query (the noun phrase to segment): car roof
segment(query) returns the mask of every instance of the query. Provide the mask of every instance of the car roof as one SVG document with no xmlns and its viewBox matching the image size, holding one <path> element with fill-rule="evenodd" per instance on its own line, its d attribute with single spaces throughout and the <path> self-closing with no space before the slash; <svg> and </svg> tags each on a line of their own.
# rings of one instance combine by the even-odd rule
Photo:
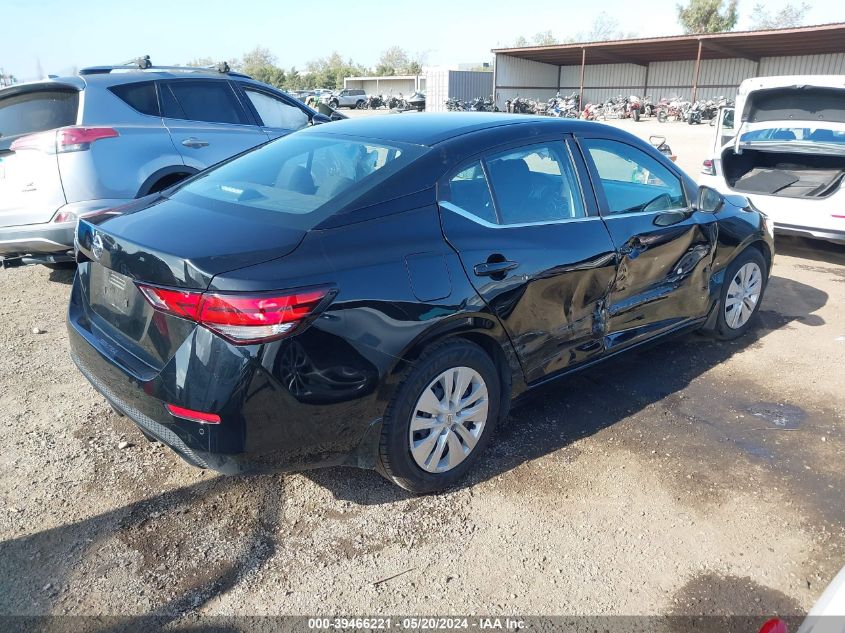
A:
<svg viewBox="0 0 845 633">
<path fill-rule="evenodd" d="M 322 135 L 341 135 L 420 145 L 431 147 L 453 138 L 476 132 L 502 127 L 532 125 L 559 129 L 562 133 L 608 127 L 584 121 L 502 113 L 464 112 L 466 113 L 419 113 L 361 117 L 334 122 L 330 125 L 312 127 L 300 133 L 312 133 Z"/>
</svg>

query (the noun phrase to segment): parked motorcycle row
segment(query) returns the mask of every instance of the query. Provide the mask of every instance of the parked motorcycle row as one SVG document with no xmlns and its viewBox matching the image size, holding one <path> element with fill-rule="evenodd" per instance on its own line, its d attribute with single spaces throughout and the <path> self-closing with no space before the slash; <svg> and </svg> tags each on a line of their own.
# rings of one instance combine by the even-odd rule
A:
<svg viewBox="0 0 845 633">
<path fill-rule="evenodd" d="M 489 112 L 499 112 L 498 108 L 491 97 L 486 98 L 478 97 L 472 100 L 466 101 L 455 98 L 448 98 L 445 103 L 447 111 L 466 111 Z"/>
<path fill-rule="evenodd" d="M 419 91 L 414 93 L 406 99 L 401 92 L 399 95 L 370 95 L 358 105 L 358 109 L 370 109 L 372 110 L 386 108 L 392 110 L 414 110 L 423 111 L 425 108 L 425 93 Z"/>
<path fill-rule="evenodd" d="M 517 114 L 531 114 L 590 120 L 622 119 L 629 118 L 638 121 L 644 117 L 654 117 L 660 122 L 672 120 L 695 124 L 714 119 L 720 107 L 732 106 L 733 102 L 722 96 L 706 100 L 698 100 L 693 103 L 677 97 L 663 98 L 657 103 L 653 102 L 650 97 L 640 97 L 636 95 L 625 97 L 621 95 L 600 103 L 587 103 L 581 110 L 579 94 L 575 92 L 565 97 L 559 93 L 554 97 L 546 101 L 530 99 L 518 96 L 505 102 L 507 112 Z M 449 111 L 469 110 L 482 111 L 497 111 L 491 99 L 483 100 L 477 99 L 470 104 L 456 99 L 449 99 L 446 104 Z"/>
</svg>

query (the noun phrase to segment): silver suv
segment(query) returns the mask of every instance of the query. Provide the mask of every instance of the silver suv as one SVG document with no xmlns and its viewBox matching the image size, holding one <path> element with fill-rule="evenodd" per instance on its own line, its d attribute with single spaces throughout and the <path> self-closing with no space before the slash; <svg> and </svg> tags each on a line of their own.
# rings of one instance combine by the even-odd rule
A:
<svg viewBox="0 0 845 633">
<path fill-rule="evenodd" d="M 345 89 L 323 97 L 324 102 L 328 103 L 332 108 L 346 107 L 353 108 L 361 108 L 367 99 L 365 91 L 361 89 Z"/>
<path fill-rule="evenodd" d="M 326 122 L 333 117 L 318 113 L 284 92 L 231 71 L 224 65 L 216 69 L 151 66 L 145 57 L 134 66 L 112 66 L 83 69 L 78 75 L 11 86 L 0 90 L 0 259 L 5 267 L 26 263 L 58 263 L 72 260 L 74 231 L 78 218 L 160 191 L 222 160 L 310 124 Z"/>
</svg>

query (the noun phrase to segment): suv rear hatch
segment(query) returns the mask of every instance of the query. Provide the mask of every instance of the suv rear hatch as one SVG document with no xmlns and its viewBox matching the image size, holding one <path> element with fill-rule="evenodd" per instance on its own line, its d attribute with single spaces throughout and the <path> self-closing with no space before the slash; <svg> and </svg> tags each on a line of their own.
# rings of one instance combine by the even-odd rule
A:
<svg viewBox="0 0 845 633">
<path fill-rule="evenodd" d="M 0 226 L 14 226 L 47 222 L 66 201 L 60 177 L 57 154 L 37 147 L 12 151 L 11 147 L 14 142 L 30 135 L 77 124 L 81 88 L 70 83 L 42 82 L 11 87 L 0 90 Z"/>
</svg>

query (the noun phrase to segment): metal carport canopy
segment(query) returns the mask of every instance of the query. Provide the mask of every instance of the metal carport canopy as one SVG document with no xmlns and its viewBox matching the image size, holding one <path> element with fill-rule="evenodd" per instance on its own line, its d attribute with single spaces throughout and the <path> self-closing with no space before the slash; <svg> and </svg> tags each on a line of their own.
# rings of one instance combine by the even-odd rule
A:
<svg viewBox="0 0 845 633">
<path fill-rule="evenodd" d="M 627 63 L 648 67 L 651 62 L 696 60 L 692 83 L 692 101 L 695 101 L 702 60 L 733 58 L 748 59 L 759 63 L 762 57 L 798 56 L 845 52 L 845 22 L 813 26 L 770 30 L 701 34 L 542 46 L 492 49 L 492 53 L 559 66 L 581 66 L 580 95 L 583 103 L 585 66 L 589 65 Z M 498 87 L 494 67 L 494 90 Z"/>
<path fill-rule="evenodd" d="M 741 58 L 756 60 L 765 57 L 835 53 L 845 51 L 845 22 L 816 26 L 771 30 L 689 35 L 543 46 L 492 49 L 493 53 L 561 66 L 572 66 L 584 64 L 630 63 L 642 65 L 663 61 L 694 60 L 699 58 L 699 43 L 701 47 L 700 59 Z"/>
</svg>

